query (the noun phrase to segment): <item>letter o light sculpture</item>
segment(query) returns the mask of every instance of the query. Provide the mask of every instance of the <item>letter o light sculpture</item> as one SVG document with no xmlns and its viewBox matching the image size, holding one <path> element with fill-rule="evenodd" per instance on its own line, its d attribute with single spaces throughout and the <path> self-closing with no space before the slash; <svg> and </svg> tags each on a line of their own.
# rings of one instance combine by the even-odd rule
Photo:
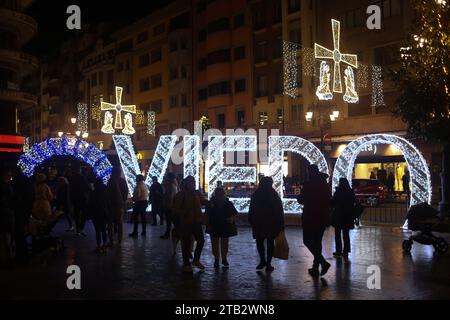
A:
<svg viewBox="0 0 450 320">
<path fill-rule="evenodd" d="M 332 183 L 333 194 L 341 177 L 347 178 L 351 186 L 352 182 L 353 170 L 356 159 L 358 155 L 367 144 L 391 144 L 395 146 L 401 151 L 404 156 L 409 169 L 412 187 L 411 189 L 410 206 L 421 203 L 431 203 L 431 195 L 432 193 L 430 173 L 426 162 L 422 155 L 415 146 L 403 138 L 397 136 L 385 134 L 375 134 L 364 136 L 355 140 L 348 144 L 339 157 L 335 165 L 333 174 Z"/>
</svg>

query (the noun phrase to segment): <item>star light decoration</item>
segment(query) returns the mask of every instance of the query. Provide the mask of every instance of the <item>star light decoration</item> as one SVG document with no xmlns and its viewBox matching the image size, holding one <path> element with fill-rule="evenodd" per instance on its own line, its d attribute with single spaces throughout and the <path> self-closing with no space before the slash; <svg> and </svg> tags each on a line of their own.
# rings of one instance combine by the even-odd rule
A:
<svg viewBox="0 0 450 320">
<path fill-rule="evenodd" d="M 136 105 L 122 105 L 122 98 L 123 88 L 115 86 L 116 103 L 114 104 L 101 101 L 101 111 L 107 111 L 105 114 L 105 122 L 102 128 L 102 132 L 110 134 L 113 133 L 111 129 L 112 129 L 110 115 L 110 111 L 115 111 L 114 129 L 122 130 L 123 128 L 123 133 L 129 134 L 133 134 L 135 132 L 132 126 L 131 117 L 125 117 L 125 128 L 123 127 L 122 116 L 122 112 L 127 112 L 127 114 L 136 114 Z"/>
<path fill-rule="evenodd" d="M 25 176 L 30 177 L 34 174 L 36 168 L 48 159 L 54 156 L 71 156 L 76 158 L 91 166 L 97 178 L 101 179 L 106 186 L 112 171 L 112 167 L 105 154 L 94 145 L 82 140 L 72 137 L 64 136 L 60 138 L 50 138 L 39 143 L 35 143 L 28 151 L 21 155 L 17 164 L 23 172 Z"/>
<path fill-rule="evenodd" d="M 82 133 L 80 134 L 88 132 L 88 115 L 87 104 L 82 103 L 78 103 L 77 106 L 77 129 Z"/>
<path fill-rule="evenodd" d="M 156 134 L 156 116 L 154 111 L 148 111 L 147 114 L 147 133 L 150 135 L 155 136 Z"/>
<path fill-rule="evenodd" d="M 294 136 L 269 136 L 269 173 L 273 180 L 273 187 L 279 194 L 283 202 L 284 211 L 287 213 L 302 213 L 302 206 L 298 203 L 296 199 L 285 199 L 283 191 L 283 161 L 285 152 L 292 152 L 300 155 L 306 159 L 310 164 L 314 164 L 318 166 L 320 172 L 330 175 L 326 159 L 320 150 L 312 143 L 302 138 Z"/>
<path fill-rule="evenodd" d="M 358 68 L 358 62 L 357 55 L 353 54 L 344 54 L 340 52 L 340 21 L 331 18 L 333 38 L 333 43 L 334 49 L 332 50 L 329 49 L 316 43 L 314 48 L 315 54 L 315 59 L 319 59 L 334 60 L 333 92 L 342 93 L 343 91 L 340 66 L 341 62 L 355 68 Z"/>
<path fill-rule="evenodd" d="M 383 106 L 385 105 L 383 89 L 382 68 L 381 66 L 372 65 L 372 106 L 379 107 L 379 106 Z"/>
<path fill-rule="evenodd" d="M 160 138 L 147 175 L 145 183 L 150 187 L 152 184 L 152 177 L 155 176 L 157 177 L 159 183 L 162 183 L 164 175 L 167 169 L 170 158 L 175 146 L 176 141 L 178 139 L 176 135 L 161 135 Z"/>
<path fill-rule="evenodd" d="M 137 159 L 131 138 L 130 136 L 126 135 L 113 135 L 113 140 L 119 159 L 124 176 L 128 187 L 129 193 L 131 196 L 133 192 L 136 185 L 136 175 L 141 174 L 141 171 Z"/>
<path fill-rule="evenodd" d="M 257 137 L 249 135 L 223 136 L 212 136 L 209 136 L 207 168 L 208 186 L 208 197 L 211 198 L 219 182 L 225 183 L 228 182 L 256 182 L 256 168 L 252 167 L 244 166 L 239 167 L 227 166 L 224 165 L 224 152 L 256 151 Z M 239 212 L 247 212 L 249 208 L 250 198 L 231 198 L 230 200 L 235 204 L 236 208 Z"/>
<path fill-rule="evenodd" d="M 300 45 L 296 43 L 285 41 L 283 41 L 283 65 L 284 73 L 283 77 L 284 89 L 284 94 L 292 98 L 296 98 L 297 96 L 298 82 L 297 84 L 298 72 L 297 52 L 300 48 Z"/>
<path fill-rule="evenodd" d="M 183 156 L 184 175 L 184 179 L 185 178 L 192 175 L 195 179 L 196 183 L 196 189 L 199 189 L 200 183 L 200 140 L 199 136 L 195 135 L 188 135 L 184 137 Z"/>
<path fill-rule="evenodd" d="M 333 172 L 332 185 L 333 193 L 339 183 L 339 178 L 346 178 L 352 185 L 353 170 L 356 159 L 359 153 L 369 144 L 375 145 L 382 144 L 388 144 L 393 145 L 399 149 L 405 157 L 410 173 L 410 177 L 412 186 L 411 191 L 410 206 L 421 203 L 431 203 L 432 190 L 431 179 L 427 163 L 418 149 L 411 143 L 405 139 L 394 135 L 384 134 L 375 134 L 361 137 L 348 144 L 337 160 Z"/>
</svg>

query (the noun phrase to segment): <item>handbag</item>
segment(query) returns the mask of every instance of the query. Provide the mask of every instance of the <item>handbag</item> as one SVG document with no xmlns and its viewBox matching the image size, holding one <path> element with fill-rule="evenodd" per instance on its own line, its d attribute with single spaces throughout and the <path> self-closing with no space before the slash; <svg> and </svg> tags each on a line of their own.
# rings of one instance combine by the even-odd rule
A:
<svg viewBox="0 0 450 320">
<path fill-rule="evenodd" d="M 282 230 L 275 239 L 275 246 L 274 250 L 273 257 L 283 260 L 288 260 L 289 254 L 289 247 L 285 234 L 284 230 Z"/>
</svg>

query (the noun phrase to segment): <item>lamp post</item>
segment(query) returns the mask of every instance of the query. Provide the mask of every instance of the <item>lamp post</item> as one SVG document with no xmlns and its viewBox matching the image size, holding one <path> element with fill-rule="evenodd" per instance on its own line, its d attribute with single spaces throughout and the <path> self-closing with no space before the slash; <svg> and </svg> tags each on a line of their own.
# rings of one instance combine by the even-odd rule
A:
<svg viewBox="0 0 450 320">
<path fill-rule="evenodd" d="M 328 104 L 324 103 L 317 102 L 305 113 L 305 118 L 307 122 L 312 122 L 315 116 L 317 116 L 318 125 L 320 130 L 320 149 L 323 153 L 324 149 L 324 132 L 326 123 L 326 119 L 329 117 L 330 121 L 332 122 L 336 121 L 339 117 L 340 113 L 337 108 Z"/>
</svg>

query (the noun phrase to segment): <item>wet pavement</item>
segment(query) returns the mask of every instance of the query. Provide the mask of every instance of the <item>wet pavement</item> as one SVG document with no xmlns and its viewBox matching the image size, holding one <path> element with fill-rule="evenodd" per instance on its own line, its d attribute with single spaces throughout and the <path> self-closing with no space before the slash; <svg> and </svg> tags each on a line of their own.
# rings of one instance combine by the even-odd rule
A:
<svg viewBox="0 0 450 320">
<path fill-rule="evenodd" d="M 32 263 L 24 267 L 19 267 L 12 271 L 0 271 L 0 298 L 17 299 L 305 299 L 450 299 L 450 253 L 442 256 L 434 255 L 434 247 L 414 244 L 411 254 L 403 254 L 401 241 L 410 234 L 397 227 L 378 227 L 364 226 L 351 232 L 353 247 L 348 262 L 331 257 L 334 247 L 334 235 L 332 229 L 327 230 L 324 237 L 324 255 L 332 265 L 327 275 L 319 280 L 314 280 L 306 273 L 312 263 L 312 257 L 303 244 L 301 228 L 287 227 L 287 237 L 290 247 L 289 261 L 274 260 L 275 271 L 271 274 L 257 273 L 255 267 L 258 261 L 255 245 L 249 227 L 239 227 L 239 235 L 230 240 L 230 269 L 214 269 L 209 236 L 207 235 L 202 261 L 206 266 L 205 272 L 195 271 L 193 275 L 181 274 L 181 251 L 179 246 L 177 256 L 172 256 L 172 241 L 159 239 L 164 227 L 160 226 L 148 226 L 147 237 L 135 239 L 126 238 L 121 247 L 112 248 L 105 256 L 92 253 L 95 246 L 92 226 L 89 222 L 85 229 L 89 235 L 85 238 L 63 232 L 65 225 L 58 225 L 54 235 L 60 235 L 65 241 L 66 251 L 58 255 L 42 254 L 33 257 Z M 81 267 L 81 290 L 68 290 L 66 286 L 66 267 L 72 263 Z M 368 276 L 367 267 L 377 265 L 381 271 L 380 277 L 381 289 L 367 289 Z M 126 230 L 130 231 L 131 226 L 126 223 Z"/>
</svg>

